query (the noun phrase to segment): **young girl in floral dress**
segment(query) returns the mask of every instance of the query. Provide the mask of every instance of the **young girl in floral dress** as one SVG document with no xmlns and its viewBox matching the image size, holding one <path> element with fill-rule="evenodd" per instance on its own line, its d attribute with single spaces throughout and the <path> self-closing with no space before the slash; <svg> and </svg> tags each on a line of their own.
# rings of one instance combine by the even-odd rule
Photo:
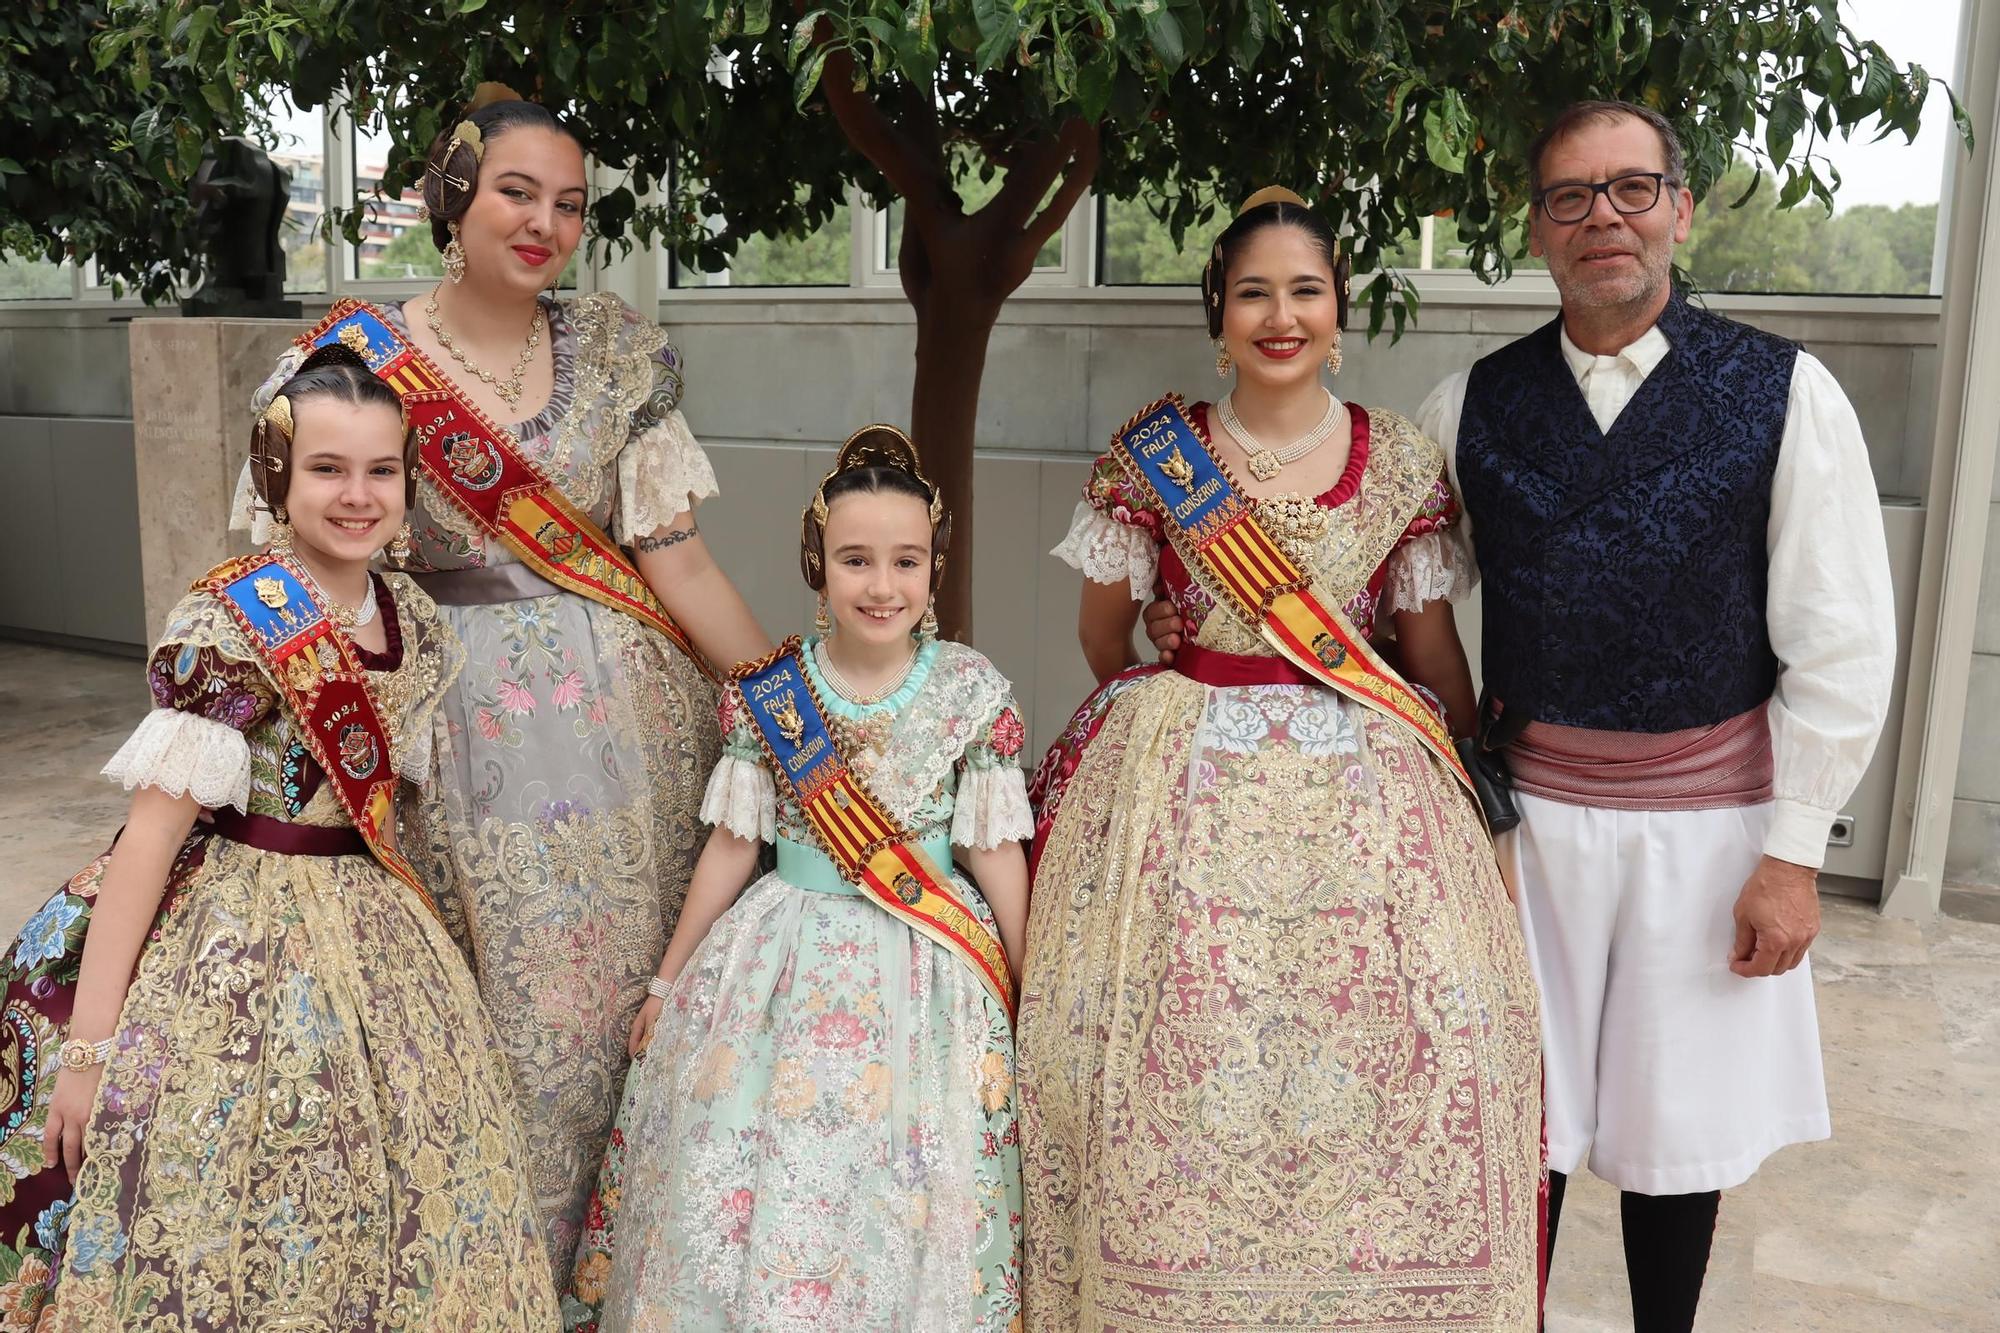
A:
<svg viewBox="0 0 2000 1333">
<path fill-rule="evenodd" d="M 0 1210 L 0 1327 L 181 1333 L 239 1328 L 545 1330 L 557 1322 L 511 1088 L 469 970 L 393 840 L 396 779 L 428 774 L 433 715 L 464 657 L 430 599 L 404 575 L 371 576 L 369 560 L 404 527 L 414 449 L 395 394 L 338 346 L 309 356 L 260 416 L 251 449 L 257 494 L 277 523 L 271 549 L 212 570 L 173 610 L 146 672 L 155 707 L 105 769 L 135 794 L 117 844 L 40 910 L 12 949 L 0 1068 L 12 1090 L 0 1150 L 11 1191 Z"/>
<path fill-rule="evenodd" d="M 821 632 L 739 672 L 724 704 L 725 752 L 708 786 L 702 816 L 715 825 L 650 998 L 632 1027 L 636 1062 L 579 1256 L 567 1317 L 573 1328 L 1005 1331 L 1018 1320 L 1020 1211 L 1007 962 L 1020 954 L 1028 882 L 1021 844 L 1032 824 L 1018 761 L 1025 734 L 1008 684 L 977 651 L 938 639 L 928 605 L 950 528 L 906 438 L 884 426 L 851 438 L 805 514 L 802 559 L 809 584 L 822 592 Z M 886 897 L 829 854 L 819 765 L 831 747 L 861 786 L 831 798 L 845 815 L 872 799 L 902 831 L 909 860 Z M 762 842 L 776 842 L 777 868 L 746 889 Z M 956 945 L 936 928 L 962 907 Z M 975 879 L 951 870 L 954 847 Z M 810 741 L 820 716 L 830 747 Z M 936 894 L 917 881 L 934 871 Z"/>
</svg>

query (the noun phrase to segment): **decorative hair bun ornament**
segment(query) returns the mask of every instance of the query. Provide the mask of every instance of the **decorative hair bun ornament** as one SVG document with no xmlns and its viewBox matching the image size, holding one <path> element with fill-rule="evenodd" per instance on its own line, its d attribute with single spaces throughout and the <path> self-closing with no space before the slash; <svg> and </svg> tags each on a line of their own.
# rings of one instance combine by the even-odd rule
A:
<svg viewBox="0 0 2000 1333">
<path fill-rule="evenodd" d="M 822 478 L 802 514 L 802 561 L 809 586 L 818 589 L 824 587 L 823 558 L 824 530 L 828 514 L 827 487 L 842 474 L 877 466 L 902 473 L 914 480 L 928 496 L 927 512 L 933 535 L 932 583 L 941 573 L 952 524 L 945 510 L 941 491 L 922 471 L 917 448 L 904 431 L 883 422 L 862 427 L 851 434 L 839 449 L 834 466 Z"/>
<path fill-rule="evenodd" d="M 1300 195 L 1286 187 L 1275 185 L 1264 187 L 1254 192 L 1244 200 L 1237 211 L 1237 216 L 1241 216 L 1255 208 L 1271 203 L 1289 203 L 1304 209 L 1310 207 Z"/>
</svg>

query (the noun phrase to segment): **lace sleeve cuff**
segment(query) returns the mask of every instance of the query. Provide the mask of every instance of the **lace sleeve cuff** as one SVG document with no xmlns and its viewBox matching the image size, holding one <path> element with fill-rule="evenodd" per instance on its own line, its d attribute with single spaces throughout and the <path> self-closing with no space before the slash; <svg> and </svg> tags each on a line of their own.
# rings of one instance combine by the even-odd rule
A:
<svg viewBox="0 0 2000 1333">
<path fill-rule="evenodd" d="M 171 708 L 154 708 L 101 771 L 130 791 L 140 786 L 152 786 L 172 796 L 192 796 L 200 805 L 210 808 L 233 806 L 247 813 L 251 782 L 251 752 L 243 734 L 225 723 Z"/>
<path fill-rule="evenodd" d="M 726 752 L 710 776 L 699 816 L 711 825 L 723 828 L 746 840 L 771 842 L 776 839 L 776 797 L 774 780 L 762 764 Z"/>
<path fill-rule="evenodd" d="M 1109 584 L 1128 580 L 1133 600 L 1142 602 L 1150 598 L 1158 566 L 1158 551 L 1150 535 L 1143 529 L 1116 521 L 1086 501 L 1079 501 L 1067 536 L 1051 552 L 1094 582 Z"/>
<path fill-rule="evenodd" d="M 1397 611 L 1415 612 L 1438 600 L 1458 602 L 1471 592 L 1477 581 L 1477 568 L 1470 551 L 1453 526 L 1434 530 L 1404 542 L 1389 555 L 1379 612 L 1384 615 Z"/>
<path fill-rule="evenodd" d="M 1033 815 L 1027 797 L 1024 777 L 1019 767 L 1009 764 L 982 767 L 969 764 L 961 771 L 955 801 L 951 837 L 953 844 L 978 850 L 989 850 L 1009 841 L 1024 841 L 1033 834 Z"/>
<path fill-rule="evenodd" d="M 707 456 L 693 436 L 681 412 L 674 408 L 627 442 L 618 459 L 619 502 L 614 521 L 614 537 L 627 543 L 665 527 L 701 500 L 719 493 L 715 475 Z"/>
</svg>

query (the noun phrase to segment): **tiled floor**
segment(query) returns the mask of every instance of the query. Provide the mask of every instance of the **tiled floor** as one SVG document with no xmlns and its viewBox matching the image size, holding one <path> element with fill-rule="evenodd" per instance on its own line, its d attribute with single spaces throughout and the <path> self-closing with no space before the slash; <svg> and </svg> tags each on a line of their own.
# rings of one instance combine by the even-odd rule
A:
<svg viewBox="0 0 2000 1333">
<path fill-rule="evenodd" d="M 2000 893 L 1961 888 L 1946 896 L 1950 915 L 1924 926 L 1881 919 L 1870 907 L 1830 898 L 1813 958 L 1835 1131 L 1833 1140 L 1781 1152 L 1752 1183 L 1725 1197 L 1701 1328 L 1704 1333 L 1785 1330 L 1867 1333 L 1960 1333 L 2000 1329 L 2000 1024 Z M 94 774 L 139 716 L 146 702 L 137 662 L 0 642 L 0 936 L 9 936 L 47 892 L 104 845 L 121 816 L 124 796 Z M 1581 1173 L 1571 1183 L 1550 1300 L 1551 1333 L 1593 1333 L 1630 1328 L 1614 1190 Z"/>
</svg>

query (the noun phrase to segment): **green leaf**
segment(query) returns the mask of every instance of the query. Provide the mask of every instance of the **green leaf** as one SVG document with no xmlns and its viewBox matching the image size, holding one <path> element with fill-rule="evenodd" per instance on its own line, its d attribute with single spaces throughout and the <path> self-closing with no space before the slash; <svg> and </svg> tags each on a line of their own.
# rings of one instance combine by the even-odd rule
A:
<svg viewBox="0 0 2000 1333">
<path fill-rule="evenodd" d="M 1162 5 L 1142 14 L 1142 24 L 1154 54 L 1169 73 L 1179 69 L 1186 59 L 1187 52 L 1181 28 L 1170 10 Z"/>
<path fill-rule="evenodd" d="M 1743 208 L 1756 193 L 1761 183 L 1764 170 L 1761 164 L 1756 169 L 1749 187 L 1733 202 L 1728 206 L 1733 210 Z"/>
<path fill-rule="evenodd" d="M 459 11 L 461 15 L 474 13 L 485 7 L 487 0 L 460 0 Z"/>
<path fill-rule="evenodd" d="M 1797 133 L 1806 123 L 1806 111 L 1803 96 L 1797 88 L 1789 88 L 1777 95 L 1772 102 L 1767 114 L 1766 147 L 1773 164 L 1780 164 L 1788 161 Z"/>
<path fill-rule="evenodd" d="M 0 158 L 0 176 L 15 175 L 25 175 L 25 170 L 17 162 L 10 158 Z"/>
<path fill-rule="evenodd" d="M 1066 100 L 1074 97 L 1078 71 L 1074 54 L 1069 43 L 1063 40 L 1059 32 L 1056 37 L 1051 65 L 1051 72 L 1057 92 Z"/>
<path fill-rule="evenodd" d="M 820 21 L 828 16 L 826 9 L 815 9 L 801 17 L 795 24 L 787 45 L 786 62 L 788 68 L 797 69 L 805 53 L 813 44 L 816 29 Z"/>
<path fill-rule="evenodd" d="M 1954 91 L 1949 84 L 1945 84 L 1952 120 L 1963 144 L 1969 149 L 1974 145 L 1974 132 L 1972 123 Z"/>
<path fill-rule="evenodd" d="M 1426 155 L 1433 164 L 1442 170 L 1455 174 L 1464 173 L 1471 121 L 1462 97 L 1456 88 L 1448 88 L 1441 95 L 1438 102 L 1426 110 L 1424 119 Z"/>
<path fill-rule="evenodd" d="M 744 11 L 743 33 L 747 36 L 759 36 L 769 30 L 772 14 L 771 0 L 746 0 Z"/>
<path fill-rule="evenodd" d="M 1871 45 L 1861 85 L 1856 94 L 1857 102 L 1864 104 L 1867 112 L 1879 111 L 1888 100 L 1896 81 L 1896 69 L 1879 47 Z"/>
<path fill-rule="evenodd" d="M 795 109 L 803 109 L 819 82 L 823 68 L 830 53 L 830 46 L 822 45 L 813 49 L 810 55 L 799 67 L 795 75 L 793 87 L 793 100 Z"/>
<path fill-rule="evenodd" d="M 1095 123 L 1103 119 L 1113 94 L 1117 71 L 1116 54 L 1107 49 L 1094 59 L 1079 66 L 1076 77 L 1075 99 L 1079 111 L 1085 120 Z"/>
<path fill-rule="evenodd" d="M 130 30 L 112 30 L 104 35 L 95 45 L 93 66 L 95 71 L 100 73 L 107 69 L 125 47 L 130 44 L 137 34 Z M 20 53 L 27 54 L 24 48 Z"/>
<path fill-rule="evenodd" d="M 1019 15 L 1008 0 L 972 0 L 972 12 L 981 38 L 974 58 L 976 67 L 983 71 L 1001 66 L 1021 36 L 1022 27 Z"/>
<path fill-rule="evenodd" d="M 200 65 L 202 48 L 209 39 L 219 35 L 219 17 L 215 5 L 201 5 L 189 15 L 186 58 L 191 65 Z"/>
<path fill-rule="evenodd" d="M 1801 201 L 1810 189 L 1812 181 L 1811 174 L 1792 171 L 1788 173 L 1787 182 L 1778 196 L 1777 206 L 1780 210 L 1789 209 Z"/>
</svg>

